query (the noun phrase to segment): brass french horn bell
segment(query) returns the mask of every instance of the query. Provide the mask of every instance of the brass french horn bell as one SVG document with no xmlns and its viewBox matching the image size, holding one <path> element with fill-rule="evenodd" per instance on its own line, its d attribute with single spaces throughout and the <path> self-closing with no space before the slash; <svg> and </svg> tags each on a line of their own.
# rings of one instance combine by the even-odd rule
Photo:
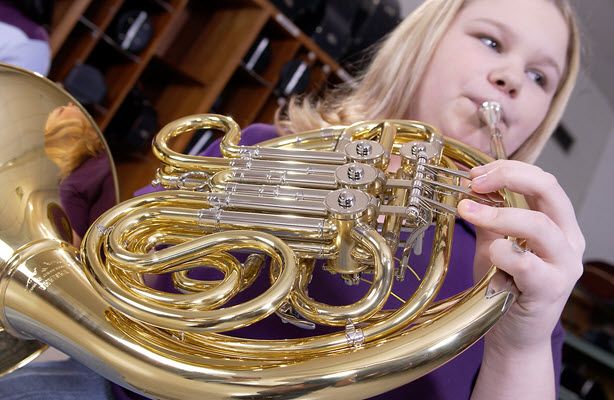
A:
<svg viewBox="0 0 614 400">
<path fill-rule="evenodd" d="M 458 199 L 476 196 L 459 181 L 468 174 L 462 169 L 492 161 L 490 157 L 440 134 L 432 127 L 415 121 L 368 121 L 279 137 L 255 146 L 239 146 L 241 131 L 232 119 L 218 115 L 192 115 L 167 124 L 156 137 L 152 149 L 162 164 L 153 183 L 168 189 L 127 200 L 106 212 L 91 226 L 77 250 L 50 210 L 62 209 L 57 196 L 57 179 L 43 153 L 41 128 L 52 107 L 75 100 L 44 78 L 4 65 L 0 71 L 3 141 L 0 179 L 6 191 L 1 213 L 0 326 L 19 344 L 34 339 L 57 348 L 109 379 L 143 395 L 161 399 L 290 398 L 366 398 L 403 385 L 444 364 L 480 338 L 505 313 L 513 294 L 492 282 L 496 267 L 471 289 L 445 301 L 433 302 L 447 269 Z M 409 253 L 419 246 L 421 233 L 434 223 L 435 234 L 430 263 L 417 291 L 396 310 L 383 310 L 394 280 L 402 280 L 409 267 Z M 351 284 L 366 279 L 372 283 L 366 294 L 356 304 L 337 306 L 312 299 L 308 290 L 313 268 L 325 268 Z M 330 325 L 335 332 L 300 339 L 260 340 L 236 337 L 226 333 L 266 318 L 279 318 L 303 327 Z M 177 153 L 168 144 L 174 137 L 199 129 L 212 129 L 224 132 L 221 148 L 224 158 L 193 156 Z M 227 303 L 263 273 L 269 274 L 270 285 L 264 292 L 240 304 Z M 152 275 L 171 273 L 179 293 L 166 293 L 147 284 Z M 224 277 L 215 281 L 196 281 L 186 271 L 204 265 L 221 271 Z M 34 347 L 1 363 L 6 373 L 29 360 L 43 346 L 35 342 Z M 522 206 L 522 197 L 503 191 L 503 206 Z M 401 158 L 399 171 L 387 171 L 392 156 Z"/>
</svg>

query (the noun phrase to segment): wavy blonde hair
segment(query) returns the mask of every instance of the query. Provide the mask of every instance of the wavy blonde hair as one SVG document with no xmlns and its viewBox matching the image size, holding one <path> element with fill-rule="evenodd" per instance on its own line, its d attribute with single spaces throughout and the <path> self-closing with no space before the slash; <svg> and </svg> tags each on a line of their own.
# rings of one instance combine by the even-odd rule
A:
<svg viewBox="0 0 614 400">
<path fill-rule="evenodd" d="M 379 46 L 369 67 L 356 79 L 330 91 L 321 100 L 311 97 L 291 99 L 286 110 L 276 116 L 276 123 L 282 132 L 297 132 L 341 124 L 349 124 L 362 120 L 386 118 L 406 118 L 428 65 L 441 39 L 462 7 L 471 0 L 426 0 L 397 27 Z M 560 10 L 569 28 L 569 34 L 566 67 L 547 114 L 541 124 L 510 158 L 527 162 L 534 162 L 559 123 L 575 84 L 580 66 L 580 36 L 575 15 L 568 0 L 551 0 Z"/>
<path fill-rule="evenodd" d="M 87 117 L 83 114 L 79 117 L 68 117 L 60 115 L 62 107 L 59 107 L 49 114 L 44 128 L 45 146 L 45 151 L 47 155 L 59 168 L 59 176 L 61 180 L 65 178 L 75 169 L 88 159 L 96 156 L 104 151 L 104 145 Z"/>
</svg>

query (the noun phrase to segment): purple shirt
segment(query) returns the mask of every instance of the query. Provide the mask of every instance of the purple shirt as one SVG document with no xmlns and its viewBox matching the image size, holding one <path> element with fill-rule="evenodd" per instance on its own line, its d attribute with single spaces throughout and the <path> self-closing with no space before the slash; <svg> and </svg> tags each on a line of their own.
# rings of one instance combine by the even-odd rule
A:
<svg viewBox="0 0 614 400">
<path fill-rule="evenodd" d="M 106 153 L 87 160 L 74 170 L 61 182 L 59 187 L 61 203 L 68 217 L 72 227 L 79 236 L 83 237 L 90 225 L 104 212 L 116 204 L 115 188 L 109 160 Z"/>
<path fill-rule="evenodd" d="M 409 384 L 375 397 L 373 399 L 435 399 L 448 400 L 469 399 L 481 363 L 483 352 L 483 341 L 482 339 L 454 359 L 436 370 Z M 473 285 L 473 261 L 475 245 L 475 233 L 473 227 L 461 220 L 457 220 L 453 240 L 452 254 L 447 276 L 436 299 L 443 299 L 454 295 Z M 333 276 L 316 266 L 312 282 L 318 282 L 318 286 L 311 284 L 309 294 L 318 300 L 334 304 L 348 304 L 361 298 L 368 286 L 364 283 L 357 286 L 346 286 L 338 276 Z M 289 324 L 283 324 L 277 316 L 273 315 L 249 327 L 238 330 L 233 333 L 244 337 L 270 339 L 289 337 L 302 337 L 312 335 L 315 331 L 306 331 Z M 256 124 L 244 129 L 240 144 L 251 145 L 278 136 L 275 129 L 272 125 Z M 424 252 L 419 256 L 413 255 L 409 263 L 419 276 L 423 276 L 428 262 L 430 245 L 433 237 L 432 227 L 425 235 Z M 563 331 L 559 323 L 552 335 L 552 345 L 557 387 L 559 378 L 563 340 Z M 395 282 L 393 291 L 405 298 L 409 297 L 420 283 L 408 271 L 404 283 Z M 262 291 L 268 287 L 268 278 L 263 273 L 261 278 L 250 288 L 233 299 L 234 303 Z M 201 154 L 207 156 L 220 156 L 219 139 Z M 156 286 L 171 289 L 170 277 L 161 277 Z M 390 299 L 384 308 L 395 308 L 400 305 L 396 299 Z M 325 333 L 334 331 L 323 327 L 317 327 L 315 333 Z M 140 193 L 150 192 L 153 188 L 143 188 Z M 117 399 L 131 399 L 120 394 Z M 193 276 L 199 278 L 198 272 Z"/>
</svg>

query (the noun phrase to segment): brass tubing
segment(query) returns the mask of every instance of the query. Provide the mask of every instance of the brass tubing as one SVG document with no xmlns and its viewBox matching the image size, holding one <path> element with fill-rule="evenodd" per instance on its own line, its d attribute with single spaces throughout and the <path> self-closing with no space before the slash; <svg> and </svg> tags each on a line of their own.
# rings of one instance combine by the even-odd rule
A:
<svg viewBox="0 0 614 400">
<path fill-rule="evenodd" d="M 452 189 L 450 176 L 467 178 L 467 172 L 459 173 L 444 167 L 448 156 L 466 168 L 489 161 L 478 151 L 446 140 L 444 161 L 434 158 L 432 167 L 424 166 L 422 153 L 415 180 L 435 186 L 412 200 L 411 216 L 426 226 L 433 218 L 431 207 L 437 207 L 431 260 L 417 290 L 394 312 L 379 308 L 390 291 L 391 251 L 376 231 L 378 210 L 400 211 L 401 204 L 390 204 L 391 186 L 386 186 L 385 153 L 404 153 L 407 171 L 411 171 L 413 160 L 409 142 L 422 141 L 425 149 L 438 150 L 444 140 L 432 127 L 412 121 L 370 121 L 274 139 L 257 146 L 239 146 L 241 130 L 229 117 L 199 114 L 166 125 L 153 149 L 165 164 L 156 179 L 167 188 L 185 189 L 151 194 L 125 202 L 102 215 L 86 233 L 80 251 L 60 239 L 72 241 L 61 213 L 55 168 L 45 156 L 42 135 L 23 135 L 23 127 L 11 125 L 4 134 L 28 137 L 28 150 L 10 149 L 3 161 L 8 179 L 7 216 L 0 240 L 5 255 L 0 267 L 0 347 L 11 347 L 0 355 L 0 375 L 23 363 L 44 346 L 24 347 L 25 338 L 46 341 L 111 380 L 149 397 L 165 399 L 230 398 L 367 398 L 411 381 L 448 361 L 484 334 L 513 303 L 512 289 L 500 281 L 495 267 L 473 288 L 441 302 L 432 303 L 449 264 L 457 196 L 444 194 Z M 237 336 L 235 329 L 269 316 L 307 327 L 311 324 L 291 304 L 294 287 L 307 288 L 317 259 L 326 259 L 327 268 L 343 273 L 347 282 L 364 280 L 356 271 L 373 271 L 377 276 L 367 295 L 356 305 L 345 308 L 329 308 L 307 298 L 305 308 L 339 325 L 346 324 L 344 331 L 301 339 L 253 340 Z M 8 100 L 18 94 L 38 99 L 36 107 L 15 107 L 16 119 L 40 127 L 51 110 L 75 100 L 44 79 L 0 65 L 3 94 Z M 223 148 L 230 159 L 181 155 L 168 147 L 176 136 L 202 128 L 225 131 Z M 269 286 L 245 303 L 227 306 L 226 301 L 252 283 L 265 259 L 270 259 Z M 379 166 L 375 187 L 364 187 L 359 169 L 336 165 L 348 158 Z M 170 293 L 150 288 L 149 274 L 171 272 L 176 286 L 186 293 Z M 194 280 L 188 270 L 203 267 L 221 271 L 224 277 L 203 282 Z M 505 205 L 523 206 L 513 193 L 501 192 Z M 229 182 L 252 174 L 266 183 L 260 184 Z M 332 192 L 331 176 L 349 187 Z M 249 256 L 242 266 L 235 257 L 236 253 Z M 27 171 L 27 178 L 13 179 L 16 171 Z M 321 216 L 322 194 L 328 213 Z M 283 215 L 274 216 L 273 208 L 283 208 Z"/>
<path fill-rule="evenodd" d="M 382 124 L 381 132 L 379 141 L 385 151 L 389 156 L 391 152 L 396 134 L 396 129 L 395 125 L 385 120 Z"/>
<path fill-rule="evenodd" d="M 381 309 L 387 300 L 392 287 L 394 262 L 389 248 L 376 230 L 363 223 L 358 223 L 353 229 L 351 234 L 353 239 L 369 250 L 374 260 L 374 275 L 372 284 L 368 291 L 362 299 L 351 305 L 339 306 L 333 306 L 318 302 L 310 298 L 305 291 L 306 284 L 299 284 L 297 290 L 291 295 L 292 303 L 300 314 L 314 322 L 334 326 L 345 326 L 350 319 L 353 323 L 364 321 Z"/>
<path fill-rule="evenodd" d="M 432 250 L 434 255 L 430 260 L 424 276 L 418 288 L 414 293 L 401 307 L 389 314 L 388 318 L 365 327 L 363 331 L 365 344 L 377 341 L 402 330 L 411 324 L 425 310 L 436 295 L 446 274 L 450 256 L 451 239 L 454 227 L 454 217 L 447 215 L 439 215 L 436 227 Z M 245 360 L 250 359 L 266 359 L 270 357 L 286 357 L 290 354 L 297 354 L 307 358 L 328 353 L 332 353 L 345 350 L 349 346 L 344 333 L 334 333 L 325 335 L 299 339 L 287 339 L 275 341 L 264 341 L 218 335 L 199 336 L 199 340 L 203 346 L 227 354 L 235 354 Z"/>
<path fill-rule="evenodd" d="M 207 265 L 225 272 L 225 277 L 221 280 L 213 282 L 194 281 L 177 275 L 188 272 L 184 270 L 173 274 L 174 281 L 178 289 L 184 289 L 188 291 L 180 294 L 156 290 L 145 284 L 141 275 L 131 273 L 121 270 L 114 271 L 115 278 L 121 279 L 128 291 L 134 293 L 140 297 L 159 304 L 173 304 L 178 307 L 189 308 L 210 309 L 221 306 L 240 291 L 243 279 L 240 262 L 231 260 L 233 257 L 226 253 L 222 253 L 215 255 L 209 255 L 206 261 Z M 204 266 L 202 260 L 194 260 L 183 264 L 183 268 L 190 269 Z"/>
<path fill-rule="evenodd" d="M 269 148 L 260 145 L 252 146 L 243 146 L 239 145 L 241 138 L 241 132 L 237 125 L 230 118 L 224 117 L 230 120 L 222 124 L 224 129 L 225 134 L 220 143 L 220 149 L 224 157 L 233 158 L 240 158 L 246 156 L 251 159 L 287 161 L 299 161 L 311 163 L 342 164 L 346 163 L 346 157 L 342 154 L 330 151 L 304 150 L 300 149 L 288 150 L 281 150 L 274 148 Z M 325 138 L 330 139 L 333 135 L 327 137 L 319 133 L 319 139 Z M 309 135 L 300 135 L 306 139 Z"/>
<path fill-rule="evenodd" d="M 272 232 L 281 237 L 288 239 L 296 238 L 301 240 L 312 239 L 321 241 L 334 238 L 336 227 L 326 220 L 321 218 L 299 217 L 288 215 L 274 215 L 222 210 L 214 208 L 204 208 L 199 210 L 183 209 L 177 207 L 172 209 L 160 207 L 134 211 L 115 223 L 110 231 L 108 242 L 109 259 L 118 265 L 128 268 L 138 273 L 151 273 L 172 272 L 181 267 L 170 268 L 170 264 L 175 265 L 178 258 L 187 261 L 186 257 L 193 257 L 191 244 L 181 243 L 169 248 L 159 250 L 153 253 L 141 254 L 134 253 L 124 246 L 139 228 L 145 222 L 167 221 L 179 231 L 182 225 L 191 222 L 195 225 L 200 224 L 210 227 L 216 227 L 221 230 L 228 229 L 233 230 L 244 229 L 249 227 Z"/>
<path fill-rule="evenodd" d="M 208 169 L 215 170 L 221 170 L 229 167 L 229 160 L 224 158 L 212 157 L 193 156 L 180 153 L 175 151 L 170 148 L 169 143 L 172 139 L 183 134 L 190 133 L 200 129 L 214 129 L 229 133 L 240 130 L 237 124 L 229 118 L 223 116 L 213 115 L 193 115 L 178 119 L 164 126 L 155 137 L 152 146 L 152 150 L 155 155 L 162 163 L 187 170 L 192 170 L 199 165 L 206 164 Z"/>
<path fill-rule="evenodd" d="M 156 326 L 183 331 L 222 331 L 236 329 L 253 323 L 273 313 L 287 297 L 296 279 L 297 272 L 293 251 L 282 241 L 269 234 L 250 231 L 235 231 L 211 234 L 188 243 L 191 253 L 183 257 L 177 257 L 177 263 L 208 254 L 244 247 L 261 251 L 270 256 L 276 262 L 284 266 L 279 279 L 264 293 L 239 305 L 210 310 L 195 306 L 185 310 L 175 307 L 171 304 L 154 303 L 145 301 L 136 293 L 130 291 L 128 287 L 112 278 L 111 271 L 101 265 L 98 257 L 89 257 L 85 272 L 91 281 L 99 283 L 94 285 L 100 295 L 124 313 L 134 318 Z"/>
<path fill-rule="evenodd" d="M 384 149 L 384 154 L 382 166 L 382 170 L 386 170 L 389 164 L 396 135 L 396 127 L 388 121 L 384 121 L 382 124 L 382 130 L 380 135 L 379 142 Z"/>
<path fill-rule="evenodd" d="M 151 213 L 138 221 L 147 221 L 147 224 L 136 223 L 131 226 L 130 232 L 122 235 L 120 239 L 113 241 L 113 246 L 117 246 L 117 243 L 122 243 L 122 247 L 117 249 L 110 256 L 117 265 L 127 264 L 131 268 L 138 268 L 130 263 L 134 261 L 143 261 L 142 258 L 131 259 L 134 253 L 148 254 L 157 244 L 168 245 L 176 245 L 219 230 L 214 226 L 188 225 L 185 219 L 177 219 L 166 216 L 162 218 L 153 218 Z M 337 250 L 330 240 L 334 235 L 334 227 L 327 222 L 323 225 L 325 237 L 329 237 L 329 242 L 315 239 L 311 242 L 307 241 L 305 237 L 293 231 L 285 235 L 283 231 L 277 230 L 276 234 L 284 239 L 291 248 L 301 257 L 326 259 L 335 257 Z M 244 222 L 240 225 L 236 225 L 232 229 L 243 229 L 248 226 L 254 226 Z M 261 219 L 265 218 L 254 214 L 254 218 Z M 168 269 L 161 266 L 157 272 Z M 148 268 L 146 272 L 152 273 L 156 272 Z M 177 232 L 177 226 L 181 226 L 181 232 Z M 320 232 L 319 224 L 314 229 Z M 315 238 L 320 237 L 320 233 L 316 233 Z"/>
<path fill-rule="evenodd" d="M 323 152 L 310 155 L 313 151 L 299 150 L 288 150 L 262 149 L 263 153 L 271 155 L 270 161 L 258 159 L 259 146 L 238 146 L 241 133 L 239 127 L 231 118 L 219 115 L 203 114 L 184 117 L 165 125 L 156 136 L 152 146 L 152 150 L 158 159 L 163 163 L 185 171 L 202 170 L 219 171 L 235 165 L 260 163 L 260 168 L 267 168 L 267 165 L 280 162 L 285 164 L 277 164 L 280 169 L 292 170 L 292 164 L 296 164 L 296 159 L 303 160 L 306 164 L 319 163 L 336 165 L 345 163 L 345 156 L 332 152 Z M 183 154 L 170 149 L 169 143 L 172 139 L 183 134 L 195 131 L 201 129 L 212 129 L 219 130 L 225 133 L 220 149 L 228 158 L 195 156 Z M 240 156 L 247 156 L 249 160 L 240 160 Z"/>
<path fill-rule="evenodd" d="M 203 330 L 226 330 L 245 325 L 262 318 L 275 311 L 288 294 L 292 287 L 296 278 L 296 267 L 292 250 L 281 240 L 269 234 L 249 231 L 236 231 L 213 234 L 155 252 L 158 257 L 149 255 L 138 256 L 130 252 L 124 253 L 125 259 L 120 259 L 120 266 L 125 267 L 127 262 L 135 262 L 130 268 L 134 271 L 140 268 L 142 272 L 172 270 L 174 263 L 194 260 L 208 253 L 238 248 L 244 246 L 262 251 L 284 266 L 281 279 L 267 291 L 272 297 L 267 301 L 263 295 L 240 305 L 218 310 L 189 312 L 159 305 L 149 305 L 141 300 L 123 284 L 114 280 L 109 269 L 103 263 L 101 256 L 101 247 L 108 248 L 106 255 L 107 262 L 118 257 L 112 252 L 112 248 L 121 251 L 114 242 L 107 244 L 106 236 L 111 232 L 111 236 L 121 240 L 120 233 L 110 228 L 120 222 L 126 212 L 140 213 L 144 211 L 133 207 L 139 205 L 152 209 L 151 205 L 174 199 L 179 203 L 182 198 L 187 204 L 196 197 L 188 192 L 170 191 L 164 193 L 154 193 L 133 199 L 123 204 L 122 211 L 116 214 L 109 212 L 102 215 L 97 222 L 97 227 L 89 230 L 84 238 L 83 246 L 86 265 L 85 271 L 92 281 L 103 285 L 95 285 L 99 293 L 118 308 L 131 315 L 136 315 L 152 324 L 182 330 L 194 329 Z M 227 320 L 228 313 L 234 314 L 235 310 L 241 314 L 240 318 L 232 318 L 232 322 Z M 153 258 L 147 268 L 140 259 L 140 264 L 135 263 L 139 259 Z M 144 312 L 145 309 L 152 311 L 157 308 L 157 313 L 151 314 Z M 130 299 L 129 303 L 121 299 Z"/>
<path fill-rule="evenodd" d="M 294 393 L 316 399 L 336 399 L 340 397 L 366 398 L 386 391 L 422 376 L 446 362 L 481 337 L 496 321 L 508 303 L 506 293 L 486 298 L 483 290 L 431 323 L 410 329 L 407 333 L 364 347 L 359 358 L 354 357 L 354 352 L 312 358 L 308 357 L 296 362 L 282 361 L 260 369 L 243 358 L 225 358 L 205 350 L 199 355 L 184 351 L 181 342 L 140 343 L 134 325 L 118 325 L 108 305 L 96 292 L 84 277 L 76 252 L 59 244 L 60 249 L 32 249 L 34 254 L 21 254 L 20 263 L 11 266 L 0 282 L 0 292 L 4 313 L 3 324 L 20 337 L 34 336 L 65 352 L 114 382 L 148 396 L 166 399 L 201 399 L 204 392 L 211 400 L 242 397 L 261 398 L 281 397 Z M 63 276 L 44 288 L 38 282 L 31 286 L 27 285 L 27 278 L 43 258 L 49 262 L 61 261 Z M 270 367 L 275 365 L 286 365 L 280 370 Z"/>
<path fill-rule="evenodd" d="M 186 265 L 187 269 L 174 273 L 172 277 L 174 287 L 184 292 L 177 296 L 180 303 L 184 293 L 200 293 L 204 295 L 202 298 L 211 309 L 225 303 L 230 298 L 236 294 L 242 286 L 243 276 L 242 264 L 234 257 L 227 253 L 221 253 L 216 255 L 209 255 L 203 265 L 203 261 L 196 260 Z M 225 274 L 222 280 L 206 281 L 191 279 L 188 275 L 188 270 L 197 267 L 202 267 L 204 266 L 216 269 Z M 144 291 L 141 295 L 146 296 L 150 294 Z"/>
<path fill-rule="evenodd" d="M 234 173 L 241 170 L 246 171 L 267 171 L 284 172 L 309 175 L 311 174 L 318 175 L 334 175 L 337 168 L 337 165 L 323 164 L 314 164 L 294 162 L 284 161 L 279 161 L 240 159 L 231 159 L 230 164 L 229 172 Z"/>
<path fill-rule="evenodd" d="M 260 147 L 266 147 L 292 149 L 302 149 L 306 148 L 314 150 L 323 150 L 334 151 L 334 147 L 346 128 L 346 126 L 333 126 L 324 128 L 287 135 L 284 135 L 261 142 Z"/>
</svg>

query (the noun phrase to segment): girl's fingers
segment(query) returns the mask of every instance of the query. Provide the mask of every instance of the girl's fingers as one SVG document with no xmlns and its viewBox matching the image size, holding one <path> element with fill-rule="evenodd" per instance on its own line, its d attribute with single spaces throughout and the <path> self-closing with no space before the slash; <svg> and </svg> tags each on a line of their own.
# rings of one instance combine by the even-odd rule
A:
<svg viewBox="0 0 614 400">
<path fill-rule="evenodd" d="M 513 277 L 515 284 L 520 292 L 526 295 L 535 293 L 543 287 L 544 283 L 551 279 L 549 272 L 549 266 L 536 255 L 530 252 L 520 252 L 514 249 L 513 244 L 510 240 L 504 239 L 497 239 L 490 245 L 490 257 L 493 264 Z"/>
<path fill-rule="evenodd" d="M 528 197 L 528 201 L 534 206 L 536 210 L 545 213 L 555 224 L 559 226 L 570 242 L 574 243 L 581 252 L 584 248 L 584 239 L 577 222 L 572 204 L 554 176 L 541 170 L 536 166 L 517 161 L 507 160 L 499 160 L 492 163 L 472 169 L 471 174 L 472 178 L 471 189 L 477 193 L 490 193 L 505 188 L 524 195 Z"/>
<path fill-rule="evenodd" d="M 522 238 L 526 239 L 529 247 L 539 256 L 553 261 L 568 254 L 568 241 L 559 227 L 547 216 L 541 212 L 523 209 L 491 207 L 466 199 L 458 203 L 458 211 L 461 217 L 476 226 L 498 234 Z"/>
<path fill-rule="evenodd" d="M 489 250 L 491 262 L 499 268 L 512 276 L 516 285 L 520 292 L 531 297 L 539 296 L 543 298 L 547 297 L 550 302 L 562 297 L 566 297 L 582 272 L 581 262 L 571 263 L 565 268 L 558 268 L 542 259 L 537 255 L 529 251 L 519 251 L 509 239 L 497 239 L 491 243 Z"/>
</svg>

